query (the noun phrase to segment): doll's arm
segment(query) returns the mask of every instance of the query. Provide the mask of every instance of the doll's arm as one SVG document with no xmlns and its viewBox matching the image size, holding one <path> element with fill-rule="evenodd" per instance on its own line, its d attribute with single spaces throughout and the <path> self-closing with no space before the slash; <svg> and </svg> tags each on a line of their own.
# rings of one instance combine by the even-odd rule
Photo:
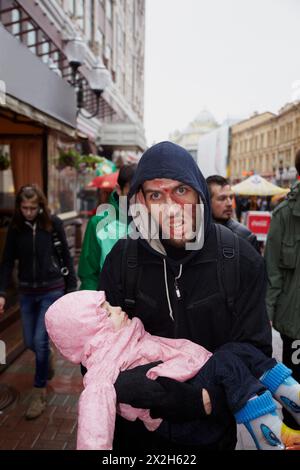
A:
<svg viewBox="0 0 300 470">
<path fill-rule="evenodd" d="M 109 383 L 95 383 L 88 384 L 82 393 L 79 400 L 77 446 L 77 450 L 111 450 L 114 434 L 116 411 L 116 394 L 113 384 Z"/>
</svg>

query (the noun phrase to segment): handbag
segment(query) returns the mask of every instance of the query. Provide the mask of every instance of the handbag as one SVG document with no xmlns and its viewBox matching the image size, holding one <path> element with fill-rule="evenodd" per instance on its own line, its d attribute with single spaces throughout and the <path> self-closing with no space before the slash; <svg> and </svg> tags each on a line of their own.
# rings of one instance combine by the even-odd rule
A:
<svg viewBox="0 0 300 470">
<path fill-rule="evenodd" d="M 69 272 L 68 268 L 65 264 L 63 257 L 63 249 L 61 240 L 59 238 L 58 233 L 54 230 L 52 233 L 52 239 L 54 247 L 60 266 L 60 271 L 63 277 L 68 276 Z"/>
</svg>

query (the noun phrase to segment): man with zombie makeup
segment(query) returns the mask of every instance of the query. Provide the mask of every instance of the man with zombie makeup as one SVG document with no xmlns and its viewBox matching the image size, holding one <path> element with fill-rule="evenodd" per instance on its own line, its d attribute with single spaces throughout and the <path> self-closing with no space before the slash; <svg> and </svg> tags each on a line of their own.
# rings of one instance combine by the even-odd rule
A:
<svg viewBox="0 0 300 470">
<path fill-rule="evenodd" d="M 134 177 L 129 195 L 130 213 L 132 217 L 131 243 L 136 249 L 137 279 L 134 299 L 129 313 L 127 294 L 124 288 L 124 277 L 123 260 L 128 240 L 123 239 L 118 242 L 107 257 L 100 278 L 100 289 L 106 291 L 107 299 L 112 305 L 120 305 L 131 316 L 140 316 L 147 331 L 154 335 L 170 338 L 185 338 L 203 346 L 212 352 L 228 342 L 250 343 L 270 356 L 272 351 L 271 344 L 271 330 L 265 307 L 266 277 L 263 260 L 246 241 L 237 237 L 237 246 L 233 256 L 239 261 L 238 290 L 230 307 L 222 288 L 222 279 L 225 275 L 220 267 L 222 252 L 216 226 L 212 223 L 209 193 L 205 179 L 191 155 L 183 148 L 170 142 L 161 142 L 148 149 L 141 158 Z M 147 432 L 139 421 L 129 422 L 117 417 L 114 446 L 114 450 L 193 449 L 234 449 L 236 444 L 236 424 L 228 409 L 223 394 L 211 398 L 213 412 L 208 416 L 203 417 L 201 400 L 205 400 L 201 392 L 205 385 L 202 381 L 201 372 L 187 383 L 179 383 L 174 380 L 162 383 L 169 393 L 169 399 L 159 402 L 155 389 L 159 384 L 159 378 L 155 381 L 147 380 L 146 373 L 151 365 L 137 367 L 121 373 L 115 383 L 118 402 L 132 404 L 137 407 L 150 408 L 152 417 L 163 417 L 165 425 L 161 435 Z M 154 399 L 151 403 L 151 390 Z M 223 226 L 222 231 L 229 231 Z"/>
</svg>

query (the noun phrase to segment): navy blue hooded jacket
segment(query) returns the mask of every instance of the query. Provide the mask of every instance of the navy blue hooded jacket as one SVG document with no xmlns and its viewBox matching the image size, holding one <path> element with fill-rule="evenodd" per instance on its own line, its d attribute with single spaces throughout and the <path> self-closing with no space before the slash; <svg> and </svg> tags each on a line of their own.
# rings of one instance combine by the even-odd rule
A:
<svg viewBox="0 0 300 470">
<path fill-rule="evenodd" d="M 133 178 L 130 191 L 128 195 L 129 200 L 140 188 L 144 182 L 158 178 L 175 179 L 190 186 L 197 191 L 204 204 L 205 215 L 205 239 L 210 229 L 211 218 L 210 198 L 206 181 L 195 161 L 185 149 L 178 145 L 165 141 L 157 144 L 147 150 L 143 155 L 138 165 L 134 178 Z"/>
<path fill-rule="evenodd" d="M 137 239 L 139 273 L 136 289 L 136 304 L 135 313 L 143 322 L 146 330 L 152 334 L 168 337 L 186 338 L 200 344 L 212 352 L 224 344 L 231 341 L 248 342 L 259 348 L 267 354 L 271 355 L 271 330 L 266 312 L 265 301 L 266 277 L 264 262 L 247 241 L 239 238 L 240 289 L 236 297 L 234 314 L 230 311 L 221 291 L 218 278 L 218 245 L 215 226 L 211 221 L 211 215 L 208 190 L 205 180 L 198 167 L 189 153 L 179 146 L 169 142 L 162 142 L 147 150 L 141 158 L 132 183 L 129 199 L 133 198 L 145 181 L 160 178 L 174 179 L 189 185 L 197 191 L 204 205 L 205 240 L 202 249 L 190 252 L 184 252 L 180 260 L 162 253 L 155 251 L 145 239 Z M 122 257 L 126 240 L 120 240 L 107 257 L 100 277 L 100 288 L 106 291 L 107 299 L 111 304 L 124 306 L 125 295 L 122 277 Z M 218 439 L 217 434 L 223 431 L 219 424 L 215 434 L 211 429 L 208 435 L 203 436 L 204 442 L 213 442 Z M 175 283 L 180 288 L 181 298 L 177 297 Z M 233 425 L 226 423 L 227 427 Z"/>
</svg>

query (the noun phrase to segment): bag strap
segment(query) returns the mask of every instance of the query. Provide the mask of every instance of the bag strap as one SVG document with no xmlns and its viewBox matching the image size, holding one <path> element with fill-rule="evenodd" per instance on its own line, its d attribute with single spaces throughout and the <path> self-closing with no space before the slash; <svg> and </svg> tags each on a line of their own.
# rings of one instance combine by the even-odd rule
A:
<svg viewBox="0 0 300 470">
<path fill-rule="evenodd" d="M 56 252 L 59 261 L 60 267 L 60 271 L 63 276 L 67 276 L 69 274 L 69 270 L 67 266 L 66 267 L 65 262 L 63 258 L 63 250 L 62 243 L 56 230 L 54 229 L 53 228 L 52 235 L 52 240 L 55 252 Z"/>
<path fill-rule="evenodd" d="M 122 281 L 124 296 L 124 308 L 126 312 L 129 316 L 133 316 L 135 312 L 136 302 L 136 289 L 138 273 L 138 248 L 136 240 L 133 240 L 128 236 L 125 241 L 125 245 L 122 257 Z"/>
<path fill-rule="evenodd" d="M 235 307 L 235 299 L 239 289 L 240 278 L 239 259 L 239 247 L 238 236 L 230 230 L 220 224 L 215 224 L 218 244 L 218 279 L 222 294 L 227 303 L 229 309 L 234 315 Z M 125 245 L 122 256 L 122 283 L 124 295 L 124 305 L 126 313 L 133 317 L 135 312 L 136 300 L 136 290 L 138 274 L 138 246 L 136 241 L 128 237 L 125 241 Z"/>
<path fill-rule="evenodd" d="M 228 229 L 221 224 L 215 224 L 218 244 L 218 273 L 219 283 L 223 297 L 225 298 L 230 311 L 234 314 L 235 312 L 235 299 L 238 293 L 240 280 L 239 255 L 239 245 L 238 236 L 229 229 Z"/>
</svg>

